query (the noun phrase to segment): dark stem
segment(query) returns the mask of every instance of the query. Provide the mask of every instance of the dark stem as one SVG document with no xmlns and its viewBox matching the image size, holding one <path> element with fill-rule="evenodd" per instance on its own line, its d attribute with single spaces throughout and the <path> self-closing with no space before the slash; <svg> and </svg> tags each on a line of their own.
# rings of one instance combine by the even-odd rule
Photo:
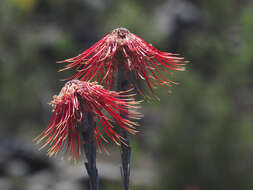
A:
<svg viewBox="0 0 253 190">
<path fill-rule="evenodd" d="M 122 141 L 121 144 L 121 161 L 122 159 L 121 175 L 123 180 L 124 188 L 125 190 L 129 190 L 130 172 L 130 161 L 131 153 L 130 140 L 128 132 L 123 128 L 120 128 L 120 134 L 123 138 L 124 144 Z M 117 58 L 118 64 L 118 70 L 117 87 L 117 91 L 119 92 L 121 91 L 125 91 L 129 89 L 129 82 L 127 79 L 127 73 L 125 72 L 124 63 L 122 60 L 122 58 L 119 54 Z M 123 117 L 127 119 L 125 115 L 121 114 L 119 114 Z"/>
<path fill-rule="evenodd" d="M 88 113 L 84 113 L 84 118 L 83 122 L 84 126 L 84 130 L 82 133 L 83 138 L 85 142 L 85 144 L 83 145 L 85 156 L 86 154 L 87 162 L 86 161 L 85 164 L 86 169 L 89 176 L 89 178 L 90 190 L 99 190 L 99 183 L 98 174 L 96 166 L 96 144 L 94 135 L 94 131 L 96 126 L 96 124 L 93 118 L 93 114 L 89 112 Z"/>
</svg>

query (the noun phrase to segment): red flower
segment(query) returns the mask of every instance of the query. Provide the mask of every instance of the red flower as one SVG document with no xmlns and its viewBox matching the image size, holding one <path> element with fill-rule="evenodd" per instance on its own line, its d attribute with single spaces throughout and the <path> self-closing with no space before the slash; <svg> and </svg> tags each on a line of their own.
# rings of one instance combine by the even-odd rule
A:
<svg viewBox="0 0 253 190">
<path fill-rule="evenodd" d="M 120 135 L 119 136 L 111 124 L 113 120 L 121 127 L 131 133 L 135 133 L 134 127 L 138 124 L 122 117 L 126 116 L 130 119 L 137 119 L 140 115 L 136 112 L 132 111 L 132 108 L 136 108 L 138 102 L 134 102 L 133 95 L 123 95 L 124 92 L 119 92 L 109 91 L 105 89 L 100 85 L 95 82 L 91 83 L 77 80 L 72 80 L 65 84 L 58 96 L 54 96 L 50 104 L 53 108 L 53 114 L 47 127 L 38 138 L 37 143 L 41 142 L 42 140 L 47 139 L 45 143 L 41 148 L 42 148 L 50 144 L 50 147 L 48 151 L 49 157 L 60 151 L 65 151 L 75 158 L 80 155 L 80 146 L 81 144 L 80 131 L 84 126 L 83 122 L 84 114 L 91 113 L 95 116 L 94 117 L 101 125 L 106 134 L 117 144 L 125 140 Z M 94 133 L 98 147 L 103 146 L 101 138 L 106 141 L 97 126 Z"/>
<path fill-rule="evenodd" d="M 87 50 L 75 57 L 60 62 L 70 62 L 63 70 L 74 68 L 78 71 L 74 76 L 70 77 L 71 78 L 89 81 L 95 78 L 96 81 L 105 82 L 105 87 L 111 89 L 114 84 L 114 80 L 116 76 L 116 72 L 120 62 L 124 64 L 124 68 L 127 73 L 130 81 L 129 73 L 133 72 L 137 80 L 141 79 L 146 81 L 146 84 L 155 96 L 153 89 L 157 84 L 161 85 L 175 83 L 166 77 L 163 72 L 168 72 L 168 70 L 176 70 L 180 71 L 184 70 L 185 63 L 182 58 L 178 57 L 174 54 L 160 51 L 136 35 L 124 28 L 118 28 L 111 32 Z M 141 89 L 137 86 L 137 90 Z"/>
</svg>

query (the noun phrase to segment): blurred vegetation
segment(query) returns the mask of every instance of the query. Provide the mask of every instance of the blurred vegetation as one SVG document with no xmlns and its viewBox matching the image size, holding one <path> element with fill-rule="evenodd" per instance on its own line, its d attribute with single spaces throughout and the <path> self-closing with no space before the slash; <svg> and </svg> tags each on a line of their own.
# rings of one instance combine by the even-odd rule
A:
<svg viewBox="0 0 253 190">
<path fill-rule="evenodd" d="M 143 111 L 146 116 L 143 120 L 140 135 L 135 137 L 134 148 L 134 160 L 138 160 L 143 154 L 149 154 L 158 168 L 155 185 L 150 189 L 193 190 L 249 190 L 253 189 L 253 130 L 252 126 L 253 118 L 253 34 L 253 5 L 250 1 L 228 0 L 182 0 L 178 1 L 168 0 L 149 1 L 139 0 L 117 1 L 105 0 L 0 0 L 0 121 L 2 137 L 24 136 L 31 139 L 47 124 L 50 114 L 50 110 L 47 104 L 53 95 L 57 93 L 64 83 L 58 80 L 68 77 L 70 72 L 60 73 L 56 72 L 63 66 L 54 62 L 75 55 L 91 45 L 112 29 L 122 26 L 127 28 L 158 48 L 163 50 L 181 54 L 190 62 L 186 72 L 173 73 L 173 80 L 179 81 L 180 85 L 172 87 L 172 95 L 165 89 L 158 90 L 161 101 L 155 104 L 144 103 Z M 187 6 L 193 7 L 197 16 L 193 21 L 185 19 L 179 15 L 184 13 L 184 9 L 175 16 L 170 32 L 160 30 L 158 20 L 161 12 L 165 6 L 172 6 L 180 2 Z M 117 188 L 109 183 L 104 185 L 105 189 Z M 165 19 L 172 19 L 170 13 Z"/>
</svg>

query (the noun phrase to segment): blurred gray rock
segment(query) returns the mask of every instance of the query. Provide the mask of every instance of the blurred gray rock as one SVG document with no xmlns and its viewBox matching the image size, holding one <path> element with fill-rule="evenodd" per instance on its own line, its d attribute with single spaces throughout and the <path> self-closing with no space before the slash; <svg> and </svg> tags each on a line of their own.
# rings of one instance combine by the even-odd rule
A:
<svg viewBox="0 0 253 190">
<path fill-rule="evenodd" d="M 11 190 L 12 188 L 11 181 L 9 179 L 5 178 L 0 178 L 0 189 L 3 190 Z"/>
</svg>

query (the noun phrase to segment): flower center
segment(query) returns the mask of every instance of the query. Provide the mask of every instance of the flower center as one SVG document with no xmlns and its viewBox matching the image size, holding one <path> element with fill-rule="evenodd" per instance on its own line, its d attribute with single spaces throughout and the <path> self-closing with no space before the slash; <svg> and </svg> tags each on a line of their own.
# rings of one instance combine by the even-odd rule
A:
<svg viewBox="0 0 253 190">
<path fill-rule="evenodd" d="M 126 44 L 127 42 L 128 44 L 129 39 L 129 35 L 130 33 L 128 29 L 124 28 L 118 28 L 114 30 L 113 29 L 109 36 L 107 40 L 108 40 L 108 42 L 118 43 L 117 44 L 118 46 L 122 46 Z"/>
<path fill-rule="evenodd" d="M 117 32 L 118 37 L 122 39 L 126 38 L 126 36 L 129 32 L 130 31 L 125 28 L 117 28 L 119 29 L 115 29 L 116 34 Z"/>
</svg>

